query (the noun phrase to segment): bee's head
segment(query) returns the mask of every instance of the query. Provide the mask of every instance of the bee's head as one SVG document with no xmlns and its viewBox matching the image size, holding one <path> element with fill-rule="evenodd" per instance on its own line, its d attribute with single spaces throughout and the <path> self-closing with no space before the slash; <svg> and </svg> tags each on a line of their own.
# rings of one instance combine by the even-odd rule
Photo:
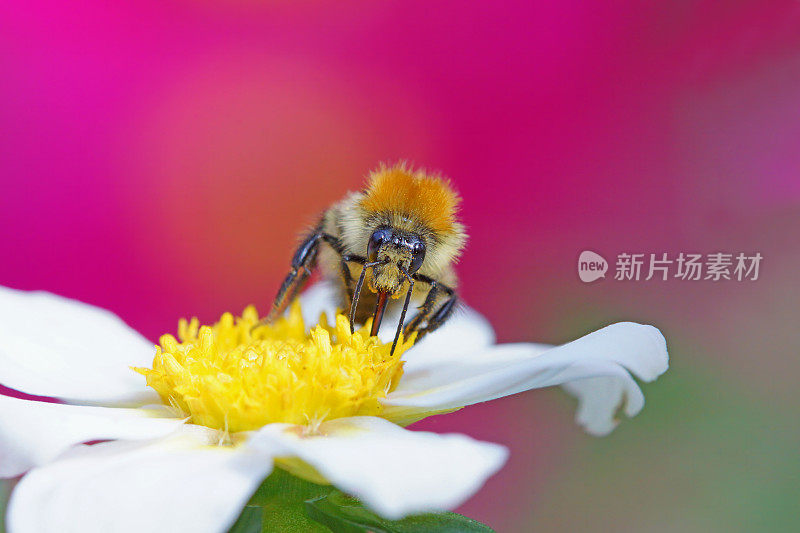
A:
<svg viewBox="0 0 800 533">
<path fill-rule="evenodd" d="M 418 271 L 422 265 L 426 254 L 426 245 L 422 237 L 414 233 L 386 226 L 380 226 L 370 236 L 367 247 L 367 257 L 369 262 L 382 262 L 373 268 L 371 282 L 373 290 L 387 292 L 391 294 L 396 293 L 405 279 L 404 270 L 410 275 Z"/>
<path fill-rule="evenodd" d="M 436 174 L 412 169 L 402 163 L 391 166 L 382 165 L 370 174 L 366 188 L 356 196 L 357 200 L 352 211 L 343 219 L 343 238 L 354 253 L 362 253 L 365 247 L 370 261 L 386 261 L 383 265 L 376 266 L 370 283 L 379 290 L 399 288 L 404 278 L 400 266 L 406 268 L 409 274 L 419 271 L 430 278 L 440 276 L 459 257 L 467 236 L 457 217 L 459 198 L 447 179 Z"/>
</svg>

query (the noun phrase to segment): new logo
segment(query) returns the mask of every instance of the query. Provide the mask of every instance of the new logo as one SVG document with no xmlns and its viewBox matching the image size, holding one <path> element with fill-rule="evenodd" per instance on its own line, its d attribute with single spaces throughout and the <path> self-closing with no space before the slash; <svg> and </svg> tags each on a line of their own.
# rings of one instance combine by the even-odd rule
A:
<svg viewBox="0 0 800 533">
<path fill-rule="evenodd" d="M 603 257 L 596 253 L 591 251 L 582 251 L 578 260 L 578 274 L 581 280 L 586 283 L 592 282 L 600 278 L 605 278 L 605 274 L 608 269 L 608 263 Z"/>
</svg>

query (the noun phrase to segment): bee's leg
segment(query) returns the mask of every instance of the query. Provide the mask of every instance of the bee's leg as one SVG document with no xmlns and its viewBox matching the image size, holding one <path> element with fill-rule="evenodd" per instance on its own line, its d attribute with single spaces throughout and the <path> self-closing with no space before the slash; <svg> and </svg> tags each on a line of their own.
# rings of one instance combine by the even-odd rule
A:
<svg viewBox="0 0 800 533">
<path fill-rule="evenodd" d="M 348 301 L 351 305 L 354 297 L 353 288 L 354 281 L 349 266 L 349 262 L 355 262 L 363 265 L 366 261 L 364 257 L 350 254 L 341 254 L 341 274 L 342 278 L 348 298 Z"/>
<path fill-rule="evenodd" d="M 458 296 L 454 293 L 442 304 L 428 320 L 426 325 L 417 331 L 417 341 L 421 340 L 426 335 L 433 332 L 448 320 L 453 313 L 458 303 Z"/>
<path fill-rule="evenodd" d="M 415 331 L 417 332 L 417 341 L 421 340 L 424 336 L 438 329 L 453 313 L 458 303 L 458 298 L 455 290 L 427 276 L 415 274 L 413 279 L 427 284 L 431 287 L 424 302 L 420 307 L 420 313 L 404 328 L 404 335 L 406 337 Z M 440 306 L 435 307 L 441 293 L 445 293 L 448 297 Z"/>
<path fill-rule="evenodd" d="M 284 280 L 275 298 L 271 309 L 267 317 L 260 323 L 269 323 L 281 315 L 303 287 L 315 265 L 318 251 L 319 243 L 323 236 L 323 232 L 315 231 L 303 240 L 295 252 L 291 264 L 291 269 Z"/>
<path fill-rule="evenodd" d="M 307 281 L 315 266 L 320 243 L 325 242 L 337 253 L 342 257 L 342 272 L 347 290 L 352 302 L 352 278 L 347 262 L 356 262 L 364 264 L 367 260 L 359 255 L 344 254 L 342 245 L 337 238 L 320 230 L 316 230 L 304 239 L 294 254 L 291 265 L 291 270 L 282 283 L 269 314 L 260 324 L 269 323 L 282 314 L 288 306 L 296 297 Z"/>
<path fill-rule="evenodd" d="M 435 308 L 435 303 L 439 295 L 439 289 L 437 285 L 433 284 L 428 292 L 424 301 L 419 308 L 419 312 L 404 328 L 403 334 L 406 339 L 412 332 L 417 331 L 422 323 L 426 322 L 433 312 Z"/>
<path fill-rule="evenodd" d="M 269 323 L 282 314 L 288 306 L 296 297 L 307 281 L 315 266 L 320 242 L 324 241 L 330 245 L 332 249 L 341 255 L 342 247 L 337 238 L 318 229 L 307 236 L 296 250 L 291 263 L 291 270 L 284 280 L 274 300 L 270 313 L 261 323 Z"/>
</svg>

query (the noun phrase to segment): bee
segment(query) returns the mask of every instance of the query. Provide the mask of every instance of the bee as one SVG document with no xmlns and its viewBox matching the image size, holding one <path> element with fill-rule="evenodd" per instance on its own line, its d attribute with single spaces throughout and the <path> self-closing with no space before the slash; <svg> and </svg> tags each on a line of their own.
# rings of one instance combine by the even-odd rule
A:
<svg viewBox="0 0 800 533">
<path fill-rule="evenodd" d="M 368 175 L 365 189 L 352 192 L 323 212 L 313 230 L 304 236 L 291 261 L 291 268 L 280 288 L 265 322 L 270 322 L 281 315 L 298 294 L 317 266 L 323 276 L 337 284 L 340 308 L 348 309 L 352 333 L 355 323 L 363 323 L 372 315 L 371 335 L 377 335 L 387 306 L 391 311 L 401 310 L 391 352 L 394 352 L 401 330 L 406 338 L 416 331 L 418 341 L 441 326 L 453 314 L 459 300 L 456 291 L 457 279 L 453 266 L 464 248 L 467 234 L 456 216 L 460 199 L 448 180 L 437 174 L 412 169 L 403 162 L 391 166 L 382 164 Z M 413 301 L 419 312 L 404 326 L 407 309 Z"/>
</svg>

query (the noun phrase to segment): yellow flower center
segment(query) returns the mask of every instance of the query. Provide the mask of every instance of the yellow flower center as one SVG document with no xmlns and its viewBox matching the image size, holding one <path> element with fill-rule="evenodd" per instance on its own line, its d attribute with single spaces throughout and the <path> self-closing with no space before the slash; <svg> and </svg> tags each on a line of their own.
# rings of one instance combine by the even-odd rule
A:
<svg viewBox="0 0 800 533">
<path fill-rule="evenodd" d="M 156 390 L 164 402 L 177 408 L 194 423 L 231 432 L 254 430 L 266 424 L 278 422 L 315 426 L 324 421 L 341 417 L 365 415 L 380 416 L 382 411 L 380 400 L 395 388 L 402 374 L 401 356 L 413 343 L 413 339 L 400 339 L 394 354 L 390 355 L 391 346 L 368 334 L 369 324 L 351 334 L 347 317 L 337 313 L 335 326 L 330 328 L 323 312 L 318 325 L 306 332 L 299 303 L 295 303 L 287 316 L 276 320 L 273 324 L 258 326 L 259 317 L 254 306 L 247 307 L 240 318 L 226 312 L 214 326 L 200 326 L 197 319 L 179 321 L 178 340 L 169 334 L 161 336 L 151 369 L 134 368 L 146 377 L 148 386 Z"/>
</svg>

